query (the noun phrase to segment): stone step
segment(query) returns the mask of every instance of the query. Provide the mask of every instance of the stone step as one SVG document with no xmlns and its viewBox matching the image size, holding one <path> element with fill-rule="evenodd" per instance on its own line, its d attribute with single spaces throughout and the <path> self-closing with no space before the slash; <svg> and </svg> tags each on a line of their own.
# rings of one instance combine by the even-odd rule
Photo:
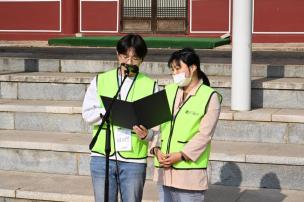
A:
<svg viewBox="0 0 304 202">
<path fill-rule="evenodd" d="M 0 81 L 3 82 L 33 83 L 43 83 L 66 84 L 89 84 L 90 82 L 96 74 L 86 73 L 65 73 L 43 72 L 33 72 L 29 73 L 24 73 L 0 74 Z M 304 80 L 301 78 L 270 78 L 252 77 L 252 89 L 263 89 L 302 90 L 304 89 Z M 211 84 L 211 86 L 217 88 L 227 88 L 231 87 L 231 77 L 227 76 L 211 76 L 209 77 Z M 160 86 L 164 86 L 173 82 L 172 76 L 168 74 L 161 75 L 157 74 L 148 75 L 156 80 Z"/>
<path fill-rule="evenodd" d="M 215 130 L 214 139 L 219 140 L 253 142 L 257 142 L 291 144 L 304 144 L 304 138 L 303 133 L 304 129 L 303 118 L 304 113 L 303 109 L 276 109 L 266 108 L 254 109 L 248 112 L 243 112 L 231 111 L 229 108 L 223 107 L 220 115 L 220 119 Z"/>
<path fill-rule="evenodd" d="M 89 175 L 89 148 L 88 146 L 90 142 L 91 136 L 87 134 L 59 133 L 50 132 L 32 131 L 10 130 L 0 130 L 0 145 L 2 163 L 0 165 L 2 170 L 9 170 L 28 171 L 37 172 L 54 173 L 74 175 Z"/>
<path fill-rule="evenodd" d="M 283 65 L 277 64 L 252 64 L 251 69 L 251 76 L 256 77 L 278 78 L 292 78 L 296 77 L 299 78 L 303 78 L 304 76 L 304 65 L 298 65 L 294 64 L 294 65 L 287 64 Z M 208 63 L 204 63 L 200 65 L 202 69 L 208 76 L 231 76 L 232 66 L 231 64 L 226 64 Z"/>
<path fill-rule="evenodd" d="M 6 40 L 4 45 L 0 40 L 0 57 L 14 57 L 34 59 L 78 59 L 98 60 L 102 59 L 111 60 L 116 60 L 116 49 L 113 47 L 103 47 L 99 48 L 93 47 L 50 47 L 47 43 L 42 45 L 28 41 L 23 44 L 18 41 L 14 44 L 9 44 Z M 303 44 L 295 43 L 297 44 L 284 43 L 270 44 L 260 43 L 252 44 L 252 62 L 258 64 L 303 64 Z M 227 45 L 208 50 L 209 49 L 196 49 L 197 54 L 200 56 L 201 60 L 209 63 L 221 61 L 227 63 L 231 63 L 232 49 L 232 45 Z M 176 49 L 149 48 L 145 61 L 156 61 L 167 62 L 169 55 Z"/>
<path fill-rule="evenodd" d="M 234 111 L 229 108 L 231 107 L 222 107 L 221 112 L 219 119 L 222 120 L 248 121 L 273 122 L 284 122 L 288 123 L 292 122 L 297 123 L 304 123 L 304 110 L 298 109 L 291 109 L 269 108 L 261 108 L 253 109 L 250 111 Z M 82 101 L 63 101 L 41 100 L 27 100 L 5 99 L 0 99 L 0 112 L 22 112 L 43 113 L 66 114 L 81 114 Z"/>
<path fill-rule="evenodd" d="M 268 184 L 264 185 L 268 188 L 280 188 L 304 190 L 304 145 L 299 145 L 295 144 L 291 145 L 285 144 L 261 143 L 243 142 L 221 141 L 214 140 L 212 143 L 212 149 L 210 158 L 209 177 L 211 183 L 230 186 L 236 186 L 259 187 L 262 179 L 266 178 Z M 89 152 L 88 145 L 90 141 L 90 136 L 82 134 L 54 133 L 33 131 L 0 130 L 0 137 L 0 170 L 6 170 L 32 172 L 37 172 L 74 175 L 89 175 Z M 151 179 L 153 174 L 153 162 L 151 157 L 148 157 L 148 164 L 147 179 Z"/>
<path fill-rule="evenodd" d="M 57 175 L 53 174 L 32 173 L 28 172 L 22 172 L 0 171 L 0 196 L 4 198 L 13 199 L 21 199 L 36 200 L 43 201 L 41 200 L 52 201 L 73 201 L 77 202 L 84 201 L 94 201 L 93 193 L 91 185 L 90 177 L 86 176 Z"/>
<path fill-rule="evenodd" d="M 118 66 L 117 62 L 114 60 L 92 60 L 81 58 L 83 59 L 42 59 L 20 58 L 0 57 L 0 71 L 36 72 L 52 72 L 73 73 L 77 72 L 88 73 L 94 73 L 103 72 Z M 302 64 L 282 64 L 278 63 L 272 64 L 252 64 L 252 68 L 251 75 L 254 77 L 271 77 L 275 78 L 294 77 L 304 78 L 304 60 Z M 212 63 L 202 61 L 201 66 L 202 70 L 209 76 L 231 76 L 231 63 L 221 63 L 221 61 L 215 61 Z M 147 74 L 169 74 L 170 72 L 166 61 L 158 61 L 157 58 L 153 61 L 145 61 L 141 66 L 141 71 Z"/>
<path fill-rule="evenodd" d="M 221 111 L 220 118 L 214 137 L 217 140 L 247 141 L 258 142 L 292 144 L 304 144 L 304 137 L 301 132 L 304 130 L 304 109 L 284 109 L 266 108 L 254 109 L 248 112 L 239 112 L 230 110 L 229 107 L 223 107 Z M 0 129 L 45 131 L 56 132 L 83 133 L 91 133 L 91 127 L 81 118 L 81 101 L 61 101 L 39 100 L 22 100 L 0 99 Z"/>
<path fill-rule="evenodd" d="M 22 202 L 55 201 L 85 202 L 94 201 L 91 180 L 89 176 L 74 176 L 50 174 L 16 172 L 10 171 L 0 171 L 0 200 L 14 202 L 22 200 Z M 216 202 L 220 201 L 231 202 L 243 201 L 250 202 L 272 202 L 283 201 L 291 202 L 300 201 L 304 196 L 304 192 L 299 190 L 291 190 L 283 189 L 279 190 L 275 189 L 256 189 L 245 187 L 231 187 L 216 185 L 211 185 L 206 193 L 205 202 Z M 145 184 L 143 199 L 143 202 L 159 201 L 157 185 L 153 182 L 148 180 Z"/>
<path fill-rule="evenodd" d="M 94 75 L 95 74 L 81 73 L 57 73 L 36 72 L 32 73 L 25 73 L 0 75 L 0 86 L 1 98 L 22 99 L 62 100 L 83 100 L 86 88 L 90 82 Z M 303 108 L 304 98 L 304 80 L 301 78 L 268 78 L 252 77 L 252 107 L 281 108 Z M 218 90 L 223 96 L 223 106 L 230 106 L 231 81 L 231 77 L 227 76 L 210 76 L 211 86 Z M 172 77 L 169 75 L 151 75 L 151 77 L 158 81 L 159 85 L 163 86 L 172 82 Z M 277 100 L 274 102 L 274 96 Z"/>
<path fill-rule="evenodd" d="M 61 101 L 39 100 L 22 100 L 0 99 L 0 129 L 6 129 L 29 130 L 42 131 L 59 132 L 82 133 L 87 133 L 91 130 L 88 124 L 86 124 L 82 118 L 81 113 L 81 109 L 82 101 Z"/>
<path fill-rule="evenodd" d="M 26 172 L 4 171 L 0 171 L 0 199 L 7 199 L 4 201 L 9 201 L 15 199 L 31 200 L 40 201 L 60 201 L 81 202 L 85 202 L 94 201 L 91 179 L 89 176 L 76 176 L 66 175 L 50 174 L 34 173 Z M 157 186 L 151 180 L 147 180 L 145 184 L 144 194 L 143 198 L 143 202 L 157 201 L 158 197 Z"/>
<path fill-rule="evenodd" d="M 288 202 L 297 202 L 302 201 L 303 195 L 303 191 L 297 190 L 293 190 L 279 189 L 281 190 L 273 189 L 266 189 L 262 188 L 256 189 L 245 187 L 235 187 L 215 185 L 210 185 L 209 189 L 206 193 L 205 201 L 208 202 L 283 202 L 281 201 Z"/>
</svg>

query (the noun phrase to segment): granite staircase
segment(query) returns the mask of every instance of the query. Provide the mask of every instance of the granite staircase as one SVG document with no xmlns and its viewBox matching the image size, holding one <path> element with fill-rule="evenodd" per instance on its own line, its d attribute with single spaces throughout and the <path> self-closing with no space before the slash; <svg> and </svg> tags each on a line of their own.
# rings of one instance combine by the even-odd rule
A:
<svg viewBox="0 0 304 202">
<path fill-rule="evenodd" d="M 89 152 L 88 145 L 91 139 L 90 128 L 82 119 L 81 114 L 82 101 L 87 87 L 97 72 L 105 71 L 117 66 L 115 59 L 115 48 L 22 47 L 16 46 L 2 46 L 0 50 L 0 202 L 57 201 L 94 201 L 89 173 Z M 209 171 L 210 189 L 207 193 L 206 201 L 301 201 L 304 195 L 304 52 L 297 50 L 254 50 L 252 70 L 252 110 L 248 112 L 239 112 L 230 110 L 231 73 L 231 50 L 227 48 L 219 48 L 214 50 L 198 50 L 202 64 L 202 68 L 209 77 L 211 85 L 223 95 L 223 106 L 218 125 L 214 136 Z M 159 85 L 163 86 L 172 82 L 166 62 L 172 50 L 151 49 L 140 70 L 157 80 Z M 145 188 L 144 201 L 158 201 L 157 186 L 151 181 L 153 173 L 152 158 L 149 158 L 147 181 Z"/>
</svg>

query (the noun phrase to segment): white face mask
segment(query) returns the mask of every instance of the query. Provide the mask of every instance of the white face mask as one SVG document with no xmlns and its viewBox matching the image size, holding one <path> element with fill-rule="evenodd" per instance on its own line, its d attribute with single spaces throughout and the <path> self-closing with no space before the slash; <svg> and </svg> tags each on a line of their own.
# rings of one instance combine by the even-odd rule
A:
<svg viewBox="0 0 304 202">
<path fill-rule="evenodd" d="M 173 76 L 174 84 L 175 82 L 178 86 L 183 87 L 189 85 L 191 81 L 191 77 L 187 77 L 185 76 L 185 72 L 180 73 L 175 75 L 171 75 Z"/>
</svg>

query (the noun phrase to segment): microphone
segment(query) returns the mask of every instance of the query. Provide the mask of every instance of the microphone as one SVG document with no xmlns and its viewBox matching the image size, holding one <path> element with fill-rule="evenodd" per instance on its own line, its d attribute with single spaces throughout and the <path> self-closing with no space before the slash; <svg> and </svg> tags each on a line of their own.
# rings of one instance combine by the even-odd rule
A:
<svg viewBox="0 0 304 202">
<path fill-rule="evenodd" d="M 124 66 L 126 68 L 125 72 L 128 76 L 130 74 L 128 73 L 133 73 L 137 74 L 139 71 L 139 67 L 136 65 L 134 65 L 122 63 L 121 66 Z"/>
</svg>

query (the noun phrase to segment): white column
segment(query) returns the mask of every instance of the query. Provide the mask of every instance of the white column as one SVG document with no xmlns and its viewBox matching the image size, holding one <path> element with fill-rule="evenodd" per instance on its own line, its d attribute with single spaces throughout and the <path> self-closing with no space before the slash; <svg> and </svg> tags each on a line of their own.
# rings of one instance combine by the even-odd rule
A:
<svg viewBox="0 0 304 202">
<path fill-rule="evenodd" d="M 231 109 L 241 111 L 247 111 L 251 109 L 251 64 L 252 30 L 252 0 L 233 0 L 233 18 L 232 41 L 232 77 L 231 100 Z"/>
</svg>

